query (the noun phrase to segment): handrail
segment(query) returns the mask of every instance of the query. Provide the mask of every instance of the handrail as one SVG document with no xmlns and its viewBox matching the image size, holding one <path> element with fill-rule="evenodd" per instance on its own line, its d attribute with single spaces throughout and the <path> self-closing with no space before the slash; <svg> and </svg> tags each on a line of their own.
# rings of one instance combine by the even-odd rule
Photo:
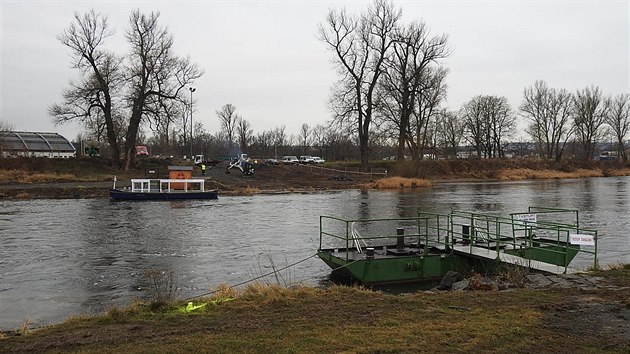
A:
<svg viewBox="0 0 630 354">
<path fill-rule="evenodd" d="M 442 221 L 449 216 L 444 215 L 424 213 L 415 217 L 382 218 L 362 219 L 346 219 L 330 216 L 320 216 L 320 240 L 319 251 L 324 247 L 324 238 L 333 239 L 345 244 L 345 249 L 348 250 L 352 243 L 362 242 L 369 247 L 371 242 L 376 242 L 383 239 L 392 239 L 403 236 L 406 239 L 412 239 L 424 245 L 424 256 L 428 253 L 429 244 L 435 244 L 442 245 L 447 248 L 451 247 L 450 242 L 448 222 Z M 359 234 L 353 231 L 353 225 L 358 224 L 377 224 L 387 222 L 396 222 L 406 224 L 407 227 L 413 227 L 416 231 L 402 235 L 395 233 L 396 228 L 391 228 L 386 231 L 376 235 L 372 234 Z M 440 229 L 436 235 L 432 235 L 430 231 L 434 229 L 430 224 L 432 217 L 436 219 Z M 346 261 L 349 261 L 349 255 L 346 251 Z"/>
<path fill-rule="evenodd" d="M 573 251 L 593 256 L 593 267 L 597 268 L 597 242 L 598 236 L 597 231 L 579 227 L 577 210 L 556 208 L 530 207 L 528 213 L 513 213 L 507 218 L 486 214 L 461 212 L 455 211 L 451 213 L 453 217 L 453 236 L 458 235 L 455 226 L 462 226 L 461 238 L 469 238 L 469 252 L 473 252 L 473 248 L 481 242 L 485 244 L 489 250 L 494 242 L 495 247 L 491 247 L 496 251 L 498 259 L 509 250 L 527 249 L 537 251 L 543 251 L 550 255 L 557 255 L 563 259 L 564 270 L 566 273 Z M 519 220 L 518 216 L 530 213 L 547 214 L 568 213 L 573 213 L 575 217 L 575 223 L 567 223 L 551 221 L 540 221 L 535 218 Z M 591 251 L 572 243 L 572 235 L 584 235 L 593 241 L 594 250 Z M 524 258 L 531 262 L 532 258 L 522 251 Z M 482 220 L 486 225 L 477 223 Z M 556 247 L 542 247 L 543 245 Z M 539 237 L 550 237 L 547 239 Z M 530 251 L 530 255 L 534 253 Z"/>
<path fill-rule="evenodd" d="M 131 191 L 134 192 L 148 193 L 153 191 L 162 193 L 165 192 L 170 192 L 175 188 L 171 188 L 171 184 L 183 184 L 183 189 L 186 193 L 190 190 L 199 191 L 205 191 L 205 179 L 131 179 Z M 200 185 L 198 189 L 192 187 L 196 184 Z M 157 188 L 151 188 L 156 186 L 157 184 Z"/>
<path fill-rule="evenodd" d="M 421 212 L 415 217 L 356 219 L 349 220 L 331 216 L 320 216 L 320 251 L 324 246 L 324 238 L 339 245 L 345 242 L 345 249 L 349 250 L 352 244 L 358 245 L 360 241 L 368 247 L 383 239 L 391 239 L 402 236 L 406 239 L 416 239 L 419 246 L 424 245 L 423 255 L 427 256 L 430 245 L 442 246 L 447 251 L 455 247 L 456 243 L 466 245 L 469 253 L 482 246 L 487 249 L 495 251 L 498 261 L 506 255 L 517 256 L 527 260 L 530 267 L 533 260 L 564 267 L 566 273 L 570 262 L 578 253 L 593 257 L 593 268 L 597 267 L 597 251 L 598 231 L 579 227 L 577 210 L 554 208 L 530 207 L 528 213 L 533 214 L 557 215 L 571 213 L 575 222 L 540 221 L 527 218 L 519 219 L 524 213 L 512 213 L 509 218 L 483 213 L 455 211 L 445 214 Z M 392 233 L 397 228 L 393 224 L 403 224 L 407 230 L 411 228 L 416 230 L 402 235 Z M 354 228 L 360 225 L 370 228 L 370 232 L 358 234 Z M 593 246 L 594 251 L 580 246 L 587 244 Z M 350 252 L 346 252 L 346 261 L 348 261 Z M 587 243 L 580 243 L 583 238 Z"/>
</svg>

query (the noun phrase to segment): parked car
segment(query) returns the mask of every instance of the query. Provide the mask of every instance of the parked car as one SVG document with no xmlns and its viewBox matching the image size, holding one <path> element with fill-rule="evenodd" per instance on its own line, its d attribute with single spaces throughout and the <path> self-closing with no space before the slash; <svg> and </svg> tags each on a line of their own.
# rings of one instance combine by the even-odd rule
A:
<svg viewBox="0 0 630 354">
<path fill-rule="evenodd" d="M 310 156 L 306 155 L 304 156 L 300 156 L 299 161 L 299 163 L 304 164 L 313 164 L 314 162 L 313 158 Z"/>
<path fill-rule="evenodd" d="M 139 145 L 135 147 L 136 155 L 138 157 L 149 157 L 149 155 L 148 148 L 145 146 Z"/>
<path fill-rule="evenodd" d="M 265 164 L 270 165 L 279 165 L 279 161 L 275 159 L 266 159 L 265 162 Z"/>
<path fill-rule="evenodd" d="M 313 157 L 314 163 L 317 164 L 324 164 L 325 162 L 325 160 L 319 157 Z"/>
<path fill-rule="evenodd" d="M 299 161 L 297 157 L 295 156 L 284 156 L 282 159 L 282 163 L 285 164 L 299 164 Z"/>
</svg>

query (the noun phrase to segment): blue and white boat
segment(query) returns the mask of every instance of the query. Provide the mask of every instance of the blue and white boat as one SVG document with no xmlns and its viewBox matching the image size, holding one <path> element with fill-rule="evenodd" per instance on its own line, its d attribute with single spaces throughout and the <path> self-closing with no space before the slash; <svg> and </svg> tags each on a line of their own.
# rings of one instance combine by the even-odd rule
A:
<svg viewBox="0 0 630 354">
<path fill-rule="evenodd" d="M 114 187 L 108 191 L 112 200 L 179 200 L 202 199 L 218 199 L 218 189 L 209 190 L 205 190 L 205 179 L 131 179 L 131 187 L 122 189 L 116 188 L 116 178 L 114 178 Z"/>
</svg>

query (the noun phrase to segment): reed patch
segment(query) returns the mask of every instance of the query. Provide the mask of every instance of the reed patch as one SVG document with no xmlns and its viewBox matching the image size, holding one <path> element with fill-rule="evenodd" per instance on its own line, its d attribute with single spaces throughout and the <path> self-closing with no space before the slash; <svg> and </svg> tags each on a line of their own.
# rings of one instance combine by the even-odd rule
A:
<svg viewBox="0 0 630 354">
<path fill-rule="evenodd" d="M 413 178 L 408 178 L 395 176 L 393 177 L 388 177 L 376 180 L 377 181 L 361 185 L 361 187 L 371 189 L 393 189 L 416 188 L 420 188 L 429 187 L 432 185 L 431 182 L 425 179 Z"/>
<path fill-rule="evenodd" d="M 254 194 L 258 194 L 262 191 L 260 189 L 255 187 L 248 186 L 240 190 L 240 194 L 247 196 L 256 195 Z"/>
<path fill-rule="evenodd" d="M 606 176 L 613 177 L 630 176 L 630 168 L 625 168 L 621 169 L 607 169 L 604 171 L 604 175 Z"/>
<path fill-rule="evenodd" d="M 499 171 L 497 178 L 500 180 L 515 180 L 538 179 L 561 179 L 570 178 L 593 177 L 602 177 L 604 173 L 599 169 L 579 169 L 569 172 L 548 169 L 538 170 L 523 168 L 512 168 Z"/>
</svg>

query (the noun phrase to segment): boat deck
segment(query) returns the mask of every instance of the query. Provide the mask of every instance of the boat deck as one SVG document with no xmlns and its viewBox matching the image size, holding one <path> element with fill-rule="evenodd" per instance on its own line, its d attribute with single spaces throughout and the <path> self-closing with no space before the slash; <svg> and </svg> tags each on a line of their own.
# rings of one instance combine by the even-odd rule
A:
<svg viewBox="0 0 630 354">
<path fill-rule="evenodd" d="M 452 251 L 458 254 L 470 256 L 487 260 L 495 260 L 500 259 L 501 262 L 515 265 L 528 267 L 535 270 L 553 274 L 574 274 L 580 271 L 574 268 L 559 266 L 539 261 L 528 259 L 503 252 L 497 253 L 496 249 L 490 245 L 484 244 L 483 246 L 464 243 L 458 243 L 451 247 Z M 407 245 L 401 248 L 393 245 L 391 246 L 370 246 L 374 251 L 374 259 L 378 259 L 395 258 L 403 256 L 421 256 L 424 252 L 424 245 Z M 366 247 L 363 247 L 361 253 L 355 248 L 336 248 L 322 249 L 322 251 L 326 251 L 339 258 L 346 258 L 350 261 L 366 260 Z M 450 252 L 441 244 L 428 245 L 428 255 L 446 255 Z"/>
<path fill-rule="evenodd" d="M 368 246 L 374 249 L 374 259 L 378 259 L 397 258 L 407 256 L 420 256 L 424 254 L 424 245 L 406 245 L 402 247 L 395 245 L 388 245 L 386 246 Z M 333 248 L 321 249 L 324 251 L 331 253 L 333 256 L 341 258 L 346 258 L 346 254 L 350 261 L 366 259 L 366 249 L 369 247 L 363 247 L 360 253 L 354 246 L 349 248 Z M 437 244 L 433 245 L 429 245 L 427 255 L 444 255 L 448 253 Z"/>
<path fill-rule="evenodd" d="M 493 260 L 500 259 L 502 262 L 520 266 L 526 266 L 532 269 L 554 274 L 572 274 L 580 272 L 575 268 L 559 266 L 534 260 L 528 259 L 502 252 L 498 253 L 495 249 L 490 249 L 483 247 L 460 244 L 456 244 L 453 248 L 454 251 L 458 253 L 489 260 Z"/>
</svg>

